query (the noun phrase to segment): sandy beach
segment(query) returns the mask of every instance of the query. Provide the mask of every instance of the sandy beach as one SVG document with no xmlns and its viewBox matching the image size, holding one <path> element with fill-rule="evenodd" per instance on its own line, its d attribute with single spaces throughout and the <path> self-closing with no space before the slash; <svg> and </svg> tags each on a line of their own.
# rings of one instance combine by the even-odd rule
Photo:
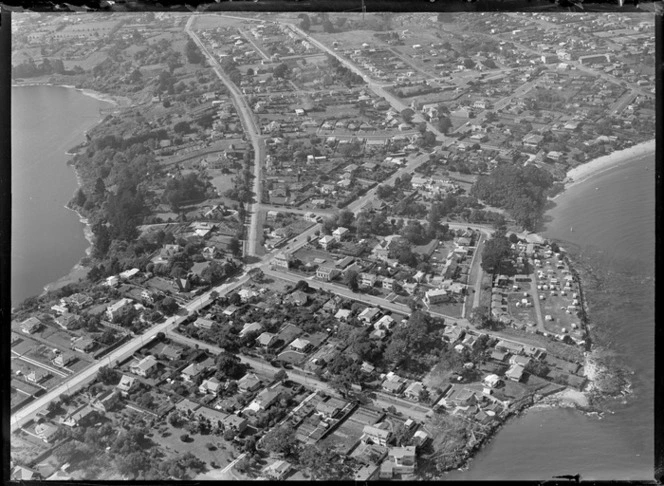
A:
<svg viewBox="0 0 664 486">
<path fill-rule="evenodd" d="M 622 150 L 616 151 L 608 155 L 597 158 L 572 169 L 567 173 L 566 184 L 566 189 L 573 185 L 579 183 L 595 175 L 603 172 L 628 161 L 635 157 L 650 153 L 654 154 L 655 148 L 655 140 L 653 139 Z"/>
</svg>

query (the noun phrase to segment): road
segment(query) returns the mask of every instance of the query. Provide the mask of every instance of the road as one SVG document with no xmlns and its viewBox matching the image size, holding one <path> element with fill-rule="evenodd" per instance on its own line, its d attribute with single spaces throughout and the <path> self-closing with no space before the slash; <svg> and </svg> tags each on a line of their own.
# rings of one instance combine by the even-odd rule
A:
<svg viewBox="0 0 664 486">
<path fill-rule="evenodd" d="M 385 409 L 392 406 L 405 415 L 420 420 L 424 420 L 431 409 L 421 404 L 416 404 L 403 399 L 380 392 L 375 392 L 376 396 L 373 400 L 375 406 Z M 343 398 L 335 388 L 315 376 L 296 369 L 285 370 L 289 380 L 300 384 L 308 388 L 338 397 Z M 259 371 L 272 377 L 283 368 L 274 367 L 265 361 L 241 354 L 236 354 L 241 362 L 250 366 L 254 369 Z M 218 354 L 224 352 L 222 348 L 199 341 L 188 338 L 174 332 L 169 332 L 168 336 L 173 340 L 189 346 L 193 346 L 198 345 L 199 349 L 205 349 L 214 354 Z"/>
<path fill-rule="evenodd" d="M 262 199 L 262 166 L 265 159 L 266 151 L 265 144 L 253 113 L 244 96 L 235 84 L 225 74 L 219 63 L 191 28 L 197 16 L 192 14 L 187 22 L 185 30 L 207 58 L 209 63 L 219 78 L 225 85 L 231 95 L 233 103 L 240 118 L 245 132 L 251 140 L 254 153 L 254 175 L 253 188 L 254 198 L 249 211 L 251 215 L 250 229 L 247 235 L 245 253 L 249 255 L 257 255 L 258 247 L 262 238 L 262 232 L 258 209 Z"/>
</svg>

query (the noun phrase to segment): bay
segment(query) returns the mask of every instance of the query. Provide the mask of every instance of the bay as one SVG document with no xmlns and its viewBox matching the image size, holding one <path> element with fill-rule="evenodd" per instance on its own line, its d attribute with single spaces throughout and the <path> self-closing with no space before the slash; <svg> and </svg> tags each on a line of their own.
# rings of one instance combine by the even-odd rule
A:
<svg viewBox="0 0 664 486">
<path fill-rule="evenodd" d="M 89 244 L 84 237 L 83 226 L 76 213 L 64 208 L 78 187 L 73 169 L 65 164 L 69 158 L 64 152 L 85 140 L 84 132 L 100 121 L 99 109 L 110 107 L 109 103 L 97 100 L 74 89 L 52 86 L 12 87 L 11 116 L 12 169 L 11 302 L 13 307 L 28 297 L 40 294 L 45 285 L 65 275 L 83 257 Z"/>
<path fill-rule="evenodd" d="M 607 411 L 601 416 L 584 414 L 574 409 L 532 409 L 508 422 L 471 462 L 467 470 L 448 473 L 444 479 L 455 480 L 498 479 L 545 480 L 561 474 L 579 475 L 585 480 L 652 480 L 654 476 L 654 284 L 655 222 L 654 154 L 627 161 L 570 188 L 557 198 L 555 207 L 547 215 L 550 219 L 544 232 L 545 237 L 559 240 L 581 267 L 592 326 L 595 355 L 608 365 L 610 370 L 627 380 L 628 395 L 603 400 L 600 405 Z"/>
</svg>

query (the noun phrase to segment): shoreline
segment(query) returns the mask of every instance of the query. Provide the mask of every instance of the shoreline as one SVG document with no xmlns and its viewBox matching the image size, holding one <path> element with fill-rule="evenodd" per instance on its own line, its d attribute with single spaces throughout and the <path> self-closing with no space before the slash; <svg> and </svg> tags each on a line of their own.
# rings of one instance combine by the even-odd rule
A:
<svg viewBox="0 0 664 486">
<path fill-rule="evenodd" d="M 564 186 L 564 190 L 550 199 L 554 201 L 565 191 L 574 186 L 604 172 L 628 162 L 630 159 L 648 154 L 652 152 L 654 156 L 656 142 L 655 138 L 634 145 L 588 161 L 568 170 L 566 177 L 563 181 Z"/>
<path fill-rule="evenodd" d="M 12 88 L 17 87 L 43 86 L 60 87 L 70 89 L 74 89 L 84 95 L 100 101 L 112 104 L 114 108 L 120 108 L 130 106 L 132 102 L 130 98 L 126 97 L 112 95 L 87 88 L 78 88 L 73 85 L 54 83 L 46 81 L 37 81 L 33 82 L 17 83 L 13 81 L 11 85 Z"/>
</svg>

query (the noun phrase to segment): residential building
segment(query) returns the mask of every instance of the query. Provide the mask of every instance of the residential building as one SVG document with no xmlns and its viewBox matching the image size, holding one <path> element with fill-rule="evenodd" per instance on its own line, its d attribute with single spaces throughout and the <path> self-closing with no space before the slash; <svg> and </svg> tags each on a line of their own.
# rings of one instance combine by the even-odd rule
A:
<svg viewBox="0 0 664 486">
<path fill-rule="evenodd" d="M 449 302 L 449 296 L 447 291 L 443 289 L 434 289 L 428 290 L 425 294 L 424 301 L 427 306 L 435 305 L 440 303 Z"/>
<path fill-rule="evenodd" d="M 376 444 L 383 446 L 386 446 L 392 435 L 391 431 L 374 426 L 370 425 L 365 425 L 363 429 L 363 433 L 362 440 L 366 441 L 369 440 Z"/>
<path fill-rule="evenodd" d="M 263 332 L 256 340 L 257 345 L 267 349 L 275 344 L 278 340 L 276 335 L 272 333 L 267 332 Z"/>
<path fill-rule="evenodd" d="M 294 351 L 302 353 L 306 353 L 313 347 L 311 343 L 307 340 L 302 338 L 296 338 L 290 345 L 290 349 Z"/>
<path fill-rule="evenodd" d="M 123 298 L 108 306 L 106 310 L 106 315 L 109 320 L 113 322 L 122 317 L 128 314 L 128 313 L 133 307 L 133 302 L 131 299 Z"/>
<path fill-rule="evenodd" d="M 207 367 L 200 363 L 191 363 L 182 371 L 181 375 L 184 381 L 189 382 L 193 382 L 207 370 Z"/>
<path fill-rule="evenodd" d="M 408 386 L 404 392 L 405 397 L 415 401 L 419 401 L 420 393 L 427 388 L 420 382 L 413 382 Z"/>
<path fill-rule="evenodd" d="M 389 449 L 388 454 L 388 460 L 393 463 L 393 472 L 397 474 L 412 474 L 415 472 L 416 460 L 416 450 L 415 446 L 408 446 L 406 447 L 394 447 Z"/>
<path fill-rule="evenodd" d="M 380 316 L 381 312 L 379 308 L 374 307 L 370 307 L 365 309 L 359 314 L 358 318 L 366 324 L 371 324 L 376 318 Z"/>
<path fill-rule="evenodd" d="M 332 232 L 332 236 L 338 241 L 340 241 L 344 240 L 349 233 L 349 229 L 344 227 L 339 227 Z"/>
<path fill-rule="evenodd" d="M 64 313 L 64 314 L 56 318 L 55 321 L 59 326 L 66 330 L 73 329 L 81 320 L 81 316 L 74 314 L 68 313 Z"/>
<path fill-rule="evenodd" d="M 199 387 L 199 392 L 203 394 L 210 394 L 217 395 L 222 387 L 222 383 L 215 377 L 207 379 L 203 380 L 203 381 Z"/>
<path fill-rule="evenodd" d="M 42 328 L 43 324 L 38 318 L 33 316 L 27 319 L 21 323 L 21 328 L 24 333 L 29 334 L 33 334 L 38 331 Z"/>
<path fill-rule="evenodd" d="M 511 366 L 505 374 L 505 377 L 513 381 L 518 382 L 522 379 L 525 370 L 523 366 L 518 364 L 516 364 Z"/>
<path fill-rule="evenodd" d="M 261 384 L 261 380 L 257 376 L 255 373 L 248 373 L 238 381 L 238 389 L 243 392 L 249 392 L 254 391 L 260 388 Z"/>
<path fill-rule="evenodd" d="M 336 240 L 333 236 L 329 235 L 325 235 L 319 239 L 319 243 L 322 248 L 326 250 L 328 249 L 328 247 L 332 245 Z"/>
<path fill-rule="evenodd" d="M 277 461 L 265 467 L 262 471 L 265 476 L 270 479 L 279 480 L 283 480 L 288 474 L 291 471 L 292 467 L 287 461 L 283 460 L 277 460 Z"/>
<path fill-rule="evenodd" d="M 374 274 L 365 272 L 361 272 L 359 276 L 359 282 L 361 286 L 368 287 L 373 287 L 377 280 L 377 276 Z"/>
<path fill-rule="evenodd" d="M 322 266 L 317 269 L 316 273 L 316 277 L 326 281 L 334 280 L 333 279 L 340 274 L 340 271 L 336 268 L 329 266 Z"/>
<path fill-rule="evenodd" d="M 276 267 L 285 269 L 289 269 L 290 265 L 293 260 L 292 254 L 289 252 L 282 252 L 275 255 L 273 262 Z"/>
<path fill-rule="evenodd" d="M 128 375 L 123 375 L 120 381 L 116 387 L 121 393 L 121 394 L 126 396 L 129 393 L 136 382 L 136 378 Z"/>
<path fill-rule="evenodd" d="M 92 338 L 86 337 L 80 336 L 82 337 L 77 338 L 72 341 L 71 347 L 75 350 L 83 353 L 87 353 L 92 350 L 95 346 L 95 342 Z"/>
<path fill-rule="evenodd" d="M 157 365 L 157 361 L 154 356 L 148 355 L 136 363 L 134 363 L 130 366 L 130 370 L 132 373 L 142 377 L 147 377 L 151 375 L 156 369 Z"/>
</svg>

